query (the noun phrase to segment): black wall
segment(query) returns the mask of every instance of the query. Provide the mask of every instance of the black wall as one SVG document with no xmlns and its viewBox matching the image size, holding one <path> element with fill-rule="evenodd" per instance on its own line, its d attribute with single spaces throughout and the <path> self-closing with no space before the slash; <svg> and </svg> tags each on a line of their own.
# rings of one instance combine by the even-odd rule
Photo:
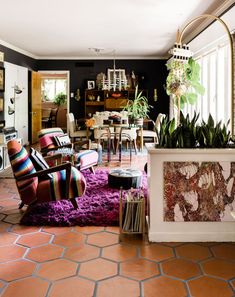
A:
<svg viewBox="0 0 235 297">
<path fill-rule="evenodd" d="M 18 52 L 9 48 L 6 47 L 0 44 L 0 51 L 4 53 L 4 59 L 7 63 L 8 62 L 21 66 L 28 68 L 29 70 L 33 70 L 36 71 L 37 69 L 37 60 L 34 59 Z"/>
<path fill-rule="evenodd" d="M 84 118 L 84 92 L 87 80 L 95 80 L 98 73 L 102 72 L 107 74 L 107 68 L 113 68 L 113 60 L 36 60 L 32 58 L 4 46 L 0 44 L 0 51 L 4 52 L 4 61 L 26 67 L 29 69 L 29 75 L 31 71 L 44 70 L 65 70 L 70 71 L 70 91 L 75 93 L 78 88 L 81 90 L 81 99 L 79 102 L 72 98 L 71 97 L 70 108 L 76 118 Z M 154 107 L 151 111 L 150 117 L 154 120 L 156 119 L 158 113 L 163 113 L 168 114 L 169 106 L 169 99 L 164 89 L 164 85 L 167 77 L 166 60 L 116 60 L 116 68 L 126 69 L 126 74 L 131 74 L 131 70 L 138 76 L 139 86 L 140 89 L 147 89 L 148 93 L 149 103 Z M 153 101 L 153 90 L 157 87 L 158 97 L 157 103 Z M 29 106 L 31 101 L 29 96 Z M 0 113 L 0 119 L 2 119 L 2 115 Z"/>
<path fill-rule="evenodd" d="M 130 74 L 132 70 L 138 76 L 139 82 L 139 88 L 147 89 L 148 93 L 149 103 L 154 106 L 151 112 L 150 116 L 154 121 L 156 118 L 158 113 L 163 113 L 168 114 L 169 108 L 169 98 L 166 94 L 164 87 L 167 75 L 166 65 L 166 60 L 116 60 L 116 68 L 126 69 L 126 74 Z M 113 60 L 82 60 L 38 60 L 38 70 L 65 70 L 70 71 L 70 92 L 75 92 L 77 88 L 81 89 L 81 99 L 78 103 L 75 99 L 71 98 L 70 107 L 76 118 L 84 118 L 84 91 L 86 87 L 86 80 L 95 80 L 98 73 L 102 72 L 107 74 L 107 68 L 113 68 Z M 158 101 L 154 103 L 153 96 L 153 89 L 157 87 L 158 95 Z"/>
</svg>

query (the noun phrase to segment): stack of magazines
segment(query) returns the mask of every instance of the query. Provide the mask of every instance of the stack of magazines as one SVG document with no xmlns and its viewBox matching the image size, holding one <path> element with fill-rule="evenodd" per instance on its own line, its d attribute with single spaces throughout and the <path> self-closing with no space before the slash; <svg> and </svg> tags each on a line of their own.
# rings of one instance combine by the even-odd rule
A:
<svg viewBox="0 0 235 297">
<path fill-rule="evenodd" d="M 145 201 L 144 196 L 142 191 L 138 192 L 133 192 L 131 191 L 127 193 L 126 200 L 124 204 L 123 214 L 122 221 L 122 228 L 124 232 L 130 232 L 141 233 L 145 230 L 143 230 L 144 226 L 144 205 Z"/>
</svg>

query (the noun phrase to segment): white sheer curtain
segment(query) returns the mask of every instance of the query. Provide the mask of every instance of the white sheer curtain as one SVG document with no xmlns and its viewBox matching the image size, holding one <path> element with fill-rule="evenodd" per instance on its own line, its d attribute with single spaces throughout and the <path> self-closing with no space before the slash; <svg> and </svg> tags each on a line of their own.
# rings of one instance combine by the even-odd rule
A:
<svg viewBox="0 0 235 297">
<path fill-rule="evenodd" d="M 227 123 L 230 118 L 231 102 L 230 93 L 231 84 L 230 71 L 230 49 L 228 43 L 222 43 L 224 44 L 219 44 L 215 47 L 195 58 L 201 67 L 201 82 L 205 89 L 205 93 L 203 96 L 199 96 L 196 104 L 192 105 L 186 105 L 182 112 L 185 114 L 189 113 L 192 116 L 195 111 L 200 114 L 199 120 L 202 119 L 207 120 L 210 113 L 217 123 L 220 119 L 223 123 Z"/>
</svg>

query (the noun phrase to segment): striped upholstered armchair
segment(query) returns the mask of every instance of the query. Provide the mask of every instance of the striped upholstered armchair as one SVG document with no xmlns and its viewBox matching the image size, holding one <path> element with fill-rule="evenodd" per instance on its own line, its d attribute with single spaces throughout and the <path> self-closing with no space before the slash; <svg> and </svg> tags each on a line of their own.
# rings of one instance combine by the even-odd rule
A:
<svg viewBox="0 0 235 297">
<path fill-rule="evenodd" d="M 40 130 L 38 134 L 39 143 L 41 148 L 42 155 L 54 154 L 52 153 L 56 152 L 62 153 L 63 157 L 63 161 L 70 161 L 81 171 L 89 168 L 94 174 L 94 166 L 98 164 L 98 154 L 95 150 L 89 149 L 91 145 L 90 139 L 88 140 L 71 143 L 69 138 L 67 134 L 64 134 L 63 130 L 58 127 L 53 128 L 49 128 Z M 85 145 L 87 149 L 83 149 Z"/>
<path fill-rule="evenodd" d="M 25 204 L 30 205 L 34 203 L 65 199 L 70 199 L 75 209 L 78 208 L 77 202 L 75 198 L 83 195 L 86 188 L 86 181 L 81 172 L 71 165 L 71 163 L 64 163 L 50 168 L 40 153 L 32 149 L 31 148 L 30 153 L 15 140 L 12 140 L 7 143 L 8 153 L 19 194 L 22 202 L 20 203 L 19 208 L 22 208 Z M 62 155 L 48 157 L 50 159 L 55 159 Z"/>
</svg>

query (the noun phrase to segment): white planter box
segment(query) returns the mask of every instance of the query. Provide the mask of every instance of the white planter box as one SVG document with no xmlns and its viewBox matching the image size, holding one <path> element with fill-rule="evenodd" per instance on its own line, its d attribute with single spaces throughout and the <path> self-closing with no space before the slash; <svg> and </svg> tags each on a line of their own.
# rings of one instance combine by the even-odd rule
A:
<svg viewBox="0 0 235 297">
<path fill-rule="evenodd" d="M 235 241 L 235 219 L 233 222 L 231 217 L 231 221 L 211 222 L 174 222 L 164 221 L 164 185 L 163 166 L 164 162 L 200 162 L 204 161 L 213 162 L 235 162 L 235 149 L 156 149 L 151 143 L 146 145 L 148 152 L 148 182 L 150 211 L 149 230 L 149 240 L 155 242 L 168 242 L 181 241 L 179 242 L 214 241 L 218 242 L 227 241 Z"/>
</svg>

